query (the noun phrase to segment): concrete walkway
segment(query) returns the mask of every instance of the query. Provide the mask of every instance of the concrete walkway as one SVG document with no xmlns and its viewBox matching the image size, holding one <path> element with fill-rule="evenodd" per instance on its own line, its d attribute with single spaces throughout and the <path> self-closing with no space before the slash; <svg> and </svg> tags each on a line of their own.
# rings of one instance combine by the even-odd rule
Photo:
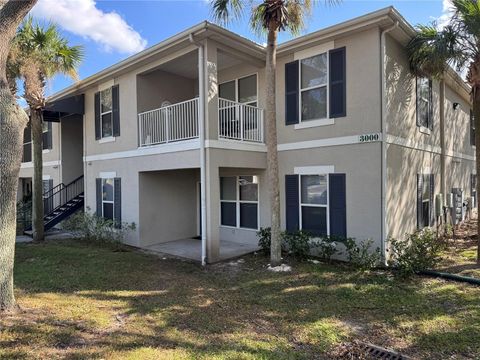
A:
<svg viewBox="0 0 480 360">
<path fill-rule="evenodd" d="M 48 240 L 61 240 L 75 238 L 75 236 L 69 232 L 57 229 L 52 229 L 54 230 L 49 230 L 46 234 L 45 239 Z M 25 235 L 17 235 L 16 239 L 16 243 L 25 243 L 32 242 L 33 240 L 31 236 Z"/>
</svg>

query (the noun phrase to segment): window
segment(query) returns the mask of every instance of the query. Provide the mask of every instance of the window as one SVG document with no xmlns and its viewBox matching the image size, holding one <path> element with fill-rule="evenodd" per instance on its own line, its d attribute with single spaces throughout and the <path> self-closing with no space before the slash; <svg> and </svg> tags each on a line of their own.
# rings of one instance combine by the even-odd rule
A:
<svg viewBox="0 0 480 360">
<path fill-rule="evenodd" d="M 256 74 L 226 82 L 219 85 L 219 97 L 225 99 L 241 103 L 245 103 L 246 105 L 257 106 L 257 75 Z"/>
<path fill-rule="evenodd" d="M 420 76 L 417 80 L 417 106 L 416 111 L 417 121 L 417 125 L 424 128 L 433 129 L 433 122 L 432 115 L 433 117 L 432 89 L 432 81 L 427 78 L 420 78 Z"/>
<path fill-rule="evenodd" d="M 52 149 L 52 123 L 50 122 L 45 122 L 45 120 L 42 124 L 42 149 L 45 150 Z"/>
<path fill-rule="evenodd" d="M 431 217 L 433 209 L 433 174 L 418 174 L 418 185 L 417 214 L 418 218 L 417 220 L 419 230 L 433 225 Z"/>
<path fill-rule="evenodd" d="M 108 179 L 102 179 L 102 217 L 106 219 L 114 220 L 114 178 Z"/>
<path fill-rule="evenodd" d="M 328 101 L 327 96 L 328 98 L 328 57 L 326 52 L 309 58 L 300 60 L 300 117 L 301 121 L 307 121 L 327 118 L 328 111 L 327 107 Z"/>
<path fill-rule="evenodd" d="M 314 235 L 329 235 L 328 212 L 328 179 L 327 175 L 301 175 L 300 180 L 300 212 L 300 229 L 307 231 Z"/>
<path fill-rule="evenodd" d="M 100 92 L 100 110 L 101 132 L 101 137 L 104 138 L 113 136 L 113 122 L 112 99 L 112 88 L 108 88 Z"/>
<path fill-rule="evenodd" d="M 220 177 L 221 219 L 221 225 L 249 229 L 258 229 L 258 176 L 234 176 L 230 177 Z"/>
<path fill-rule="evenodd" d="M 31 126 L 30 121 L 27 126 L 24 130 L 23 149 L 23 153 L 22 162 L 31 162 L 32 160 L 32 143 L 31 130 Z"/>
</svg>

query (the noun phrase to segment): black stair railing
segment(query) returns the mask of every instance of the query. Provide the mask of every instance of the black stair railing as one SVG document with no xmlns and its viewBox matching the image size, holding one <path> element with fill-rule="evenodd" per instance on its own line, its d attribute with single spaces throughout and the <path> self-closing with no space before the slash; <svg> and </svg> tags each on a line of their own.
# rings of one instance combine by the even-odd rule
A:
<svg viewBox="0 0 480 360">
<path fill-rule="evenodd" d="M 70 183 L 58 189 L 49 196 L 44 199 L 44 211 L 45 217 L 56 211 L 63 206 L 84 192 L 84 177 L 85 176 L 81 175 Z"/>
</svg>

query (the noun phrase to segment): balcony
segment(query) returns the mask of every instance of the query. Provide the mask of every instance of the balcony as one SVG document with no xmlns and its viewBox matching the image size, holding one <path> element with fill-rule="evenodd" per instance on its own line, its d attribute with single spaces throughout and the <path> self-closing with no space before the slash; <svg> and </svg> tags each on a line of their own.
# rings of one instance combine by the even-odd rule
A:
<svg viewBox="0 0 480 360">
<path fill-rule="evenodd" d="M 139 143 L 140 147 L 150 146 L 188 140 L 199 137 L 198 108 L 199 98 L 189 100 L 166 106 L 138 114 L 139 138 Z M 263 110 L 256 107 L 220 98 L 218 102 L 219 139 L 239 141 L 243 142 L 264 143 Z"/>
</svg>

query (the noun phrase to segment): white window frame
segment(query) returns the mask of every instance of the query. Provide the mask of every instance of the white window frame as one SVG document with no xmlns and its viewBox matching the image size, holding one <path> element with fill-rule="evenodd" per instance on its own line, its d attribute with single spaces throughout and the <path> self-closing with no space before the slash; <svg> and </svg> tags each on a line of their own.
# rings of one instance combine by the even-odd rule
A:
<svg viewBox="0 0 480 360">
<path fill-rule="evenodd" d="M 228 175 L 224 176 L 220 176 L 220 178 L 224 177 L 226 178 L 231 177 L 235 178 L 236 184 L 236 200 L 222 200 L 220 196 L 220 212 L 219 210 L 220 218 L 220 227 L 227 228 L 247 230 L 254 231 L 258 231 L 260 228 L 260 179 L 258 175 L 233 175 L 231 176 Z M 258 180 L 257 185 L 257 201 L 240 200 L 240 185 L 239 181 L 240 177 L 245 177 L 247 176 L 257 177 Z M 257 229 L 252 228 L 240 227 L 240 204 L 257 204 Z M 236 226 L 224 225 L 221 222 L 221 203 L 236 203 Z"/>
<path fill-rule="evenodd" d="M 323 174 L 313 174 L 303 173 L 299 175 L 299 182 L 298 180 L 299 186 L 299 229 L 303 231 L 302 206 L 309 207 L 322 207 L 326 208 L 326 213 L 327 235 L 325 236 L 330 236 L 330 211 L 329 207 L 330 201 L 329 196 L 330 198 L 329 189 L 329 173 Z M 302 176 L 325 176 L 326 180 L 327 198 L 326 204 L 316 204 L 302 203 Z"/>
<path fill-rule="evenodd" d="M 219 83 L 218 88 L 218 96 L 220 99 L 220 86 L 227 83 L 234 82 L 235 82 L 235 102 L 243 104 L 250 106 L 253 106 L 258 108 L 258 97 L 259 92 L 258 79 L 258 72 L 256 72 L 243 76 Z M 241 80 L 255 75 L 256 77 L 256 99 L 255 101 L 247 102 L 240 102 L 239 99 L 239 80 Z M 255 103 L 257 104 L 256 106 L 252 105 L 250 105 L 254 103 Z M 228 100 L 230 99 L 225 99 Z"/>
<path fill-rule="evenodd" d="M 430 79 L 427 77 L 418 77 L 416 80 L 416 96 L 421 100 L 426 102 L 427 104 L 427 121 L 426 126 L 422 124 L 419 124 L 419 131 L 426 134 L 430 135 L 431 131 L 430 128 L 430 124 L 431 126 L 433 119 L 432 121 L 431 115 L 433 116 L 430 111 L 432 104 L 430 99 L 424 97 L 419 95 L 420 93 L 418 87 L 418 80 L 422 81 L 426 80 L 429 90 L 429 95 L 431 92 L 432 98 L 433 96 L 433 83 L 432 81 L 432 86 L 430 88 Z M 418 100 L 417 98 L 416 107 L 416 113 L 417 119 L 419 115 Z"/>
<path fill-rule="evenodd" d="M 115 221 L 115 179 L 110 177 L 103 177 L 101 178 L 102 182 L 102 218 L 106 219 L 105 218 L 104 213 L 104 205 L 105 203 L 110 204 L 112 204 L 112 209 L 113 219 L 110 220 Z M 103 195 L 104 191 L 103 190 L 104 182 L 110 180 L 112 180 L 112 199 L 114 199 L 110 201 L 108 200 L 104 200 Z"/>
<path fill-rule="evenodd" d="M 103 141 L 104 142 L 114 141 L 113 132 L 113 94 L 112 87 L 110 87 L 104 89 L 100 91 L 100 96 L 99 94 L 100 100 L 99 104 L 100 108 L 99 110 L 100 114 L 100 142 L 102 142 L 102 138 L 103 139 L 107 139 L 107 141 Z M 112 134 L 108 136 L 104 136 L 103 131 L 103 116 L 108 114 L 111 113 Z M 111 107 L 110 111 L 102 112 L 102 93 L 106 91 L 110 91 L 111 103 Z"/>
<path fill-rule="evenodd" d="M 329 62 L 329 51 L 327 50 L 308 56 L 298 58 L 298 71 L 299 91 L 299 95 L 298 102 L 299 106 L 298 113 L 299 123 L 295 125 L 295 129 L 309 128 L 319 126 L 330 125 L 334 124 L 334 120 L 329 117 L 329 113 L 330 108 L 329 99 L 330 94 L 329 93 L 330 71 Z M 302 93 L 306 91 L 315 89 L 325 87 L 326 89 L 326 117 L 317 119 L 302 120 Z M 302 60 L 308 59 L 314 57 L 319 56 L 325 54 L 326 58 L 327 75 L 325 84 L 317 85 L 310 87 L 306 88 L 302 88 L 302 74 L 301 70 L 302 66 Z"/>
</svg>

